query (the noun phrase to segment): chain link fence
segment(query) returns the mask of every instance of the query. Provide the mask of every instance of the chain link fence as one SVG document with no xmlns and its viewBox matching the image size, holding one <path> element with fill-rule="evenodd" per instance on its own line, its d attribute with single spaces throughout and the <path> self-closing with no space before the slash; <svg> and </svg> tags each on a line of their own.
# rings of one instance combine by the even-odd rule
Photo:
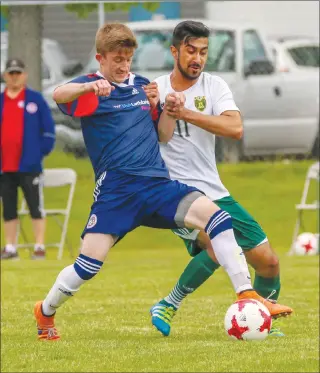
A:
<svg viewBox="0 0 320 373">
<path fill-rule="evenodd" d="M 231 24 L 226 28 L 217 26 L 209 20 L 203 21 L 212 29 L 208 59 L 205 70 L 226 80 L 234 95 L 235 100 L 241 111 L 244 125 L 244 137 L 239 141 L 216 137 L 216 157 L 219 162 L 232 162 L 262 160 L 319 158 L 319 39 L 311 37 L 288 36 L 269 39 L 261 37 L 260 29 L 245 29 Z M 79 120 L 68 117 L 60 113 L 52 99 L 52 94 L 55 87 L 68 81 L 77 75 L 95 72 L 98 67 L 93 49 L 95 32 L 100 21 L 96 10 L 83 18 L 67 11 L 63 5 L 44 6 L 9 6 L 9 12 L 1 12 L 9 19 L 8 28 L 1 33 L 1 70 L 3 70 L 6 59 L 13 56 L 22 58 L 27 63 L 31 86 L 41 89 L 53 112 L 57 130 L 57 147 L 78 157 L 85 157 L 86 153 Z M 173 59 L 170 52 L 171 38 L 174 25 L 165 21 L 151 21 L 147 27 L 132 26 L 140 45 L 133 60 L 132 71 L 146 76 L 151 80 L 161 75 L 170 73 L 173 66 Z M 117 11 L 105 13 L 105 20 L 128 21 L 128 12 Z"/>
</svg>

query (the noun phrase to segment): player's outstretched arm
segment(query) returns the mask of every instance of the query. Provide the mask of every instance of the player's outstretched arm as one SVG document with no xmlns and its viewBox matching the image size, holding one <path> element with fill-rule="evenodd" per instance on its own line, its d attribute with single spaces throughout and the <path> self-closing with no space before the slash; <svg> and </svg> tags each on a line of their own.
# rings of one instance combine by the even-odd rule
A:
<svg viewBox="0 0 320 373">
<path fill-rule="evenodd" d="M 159 120 L 158 127 L 158 131 L 159 141 L 164 143 L 169 142 L 173 135 L 176 124 L 176 120 L 173 114 L 178 115 L 184 106 L 185 102 L 185 97 L 183 93 L 174 92 L 176 93 L 171 93 L 166 96 L 165 103 L 164 107 Z"/>
<path fill-rule="evenodd" d="M 109 96 L 114 88 L 106 79 L 100 79 L 95 81 L 82 83 L 68 83 L 63 85 L 56 88 L 53 94 L 53 98 L 56 102 L 58 104 L 68 103 L 73 101 L 85 94 L 90 92 L 94 92 L 96 96 Z"/>
</svg>

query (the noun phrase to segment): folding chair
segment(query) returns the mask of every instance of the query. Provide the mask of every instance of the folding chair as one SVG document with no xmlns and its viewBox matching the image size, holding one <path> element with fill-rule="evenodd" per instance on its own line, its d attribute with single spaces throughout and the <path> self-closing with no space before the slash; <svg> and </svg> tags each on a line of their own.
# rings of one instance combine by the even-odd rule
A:
<svg viewBox="0 0 320 373">
<path fill-rule="evenodd" d="M 45 169 L 43 173 L 43 180 L 44 188 L 52 188 L 66 186 L 70 186 L 66 207 L 65 209 L 44 209 L 46 218 L 52 216 L 61 229 L 61 234 L 60 241 L 56 243 L 49 243 L 44 246 L 46 247 L 57 247 L 58 249 L 57 259 L 61 259 L 63 254 L 64 244 L 67 243 L 71 257 L 73 254 L 72 249 L 67 240 L 67 230 L 69 218 L 71 210 L 77 177 L 76 173 L 73 169 L 67 168 L 59 168 L 55 169 Z M 24 241 L 27 242 L 26 237 L 22 228 L 22 217 L 29 214 L 25 199 L 22 199 L 21 207 L 18 213 L 20 221 L 17 237 L 17 243 L 21 231 Z M 35 245 L 28 243 L 26 244 L 20 244 L 16 247 L 31 247 Z M 64 216 L 63 223 L 57 216 Z"/>
<path fill-rule="evenodd" d="M 312 203 L 307 203 L 307 198 L 310 185 L 311 181 L 314 180 L 319 182 L 319 162 L 317 162 L 312 165 L 308 169 L 304 186 L 302 196 L 300 203 L 296 205 L 296 208 L 298 215 L 295 227 L 292 241 L 291 248 L 288 254 L 290 255 L 294 253 L 294 246 L 302 224 L 302 215 L 303 211 L 309 210 L 310 211 L 314 210 L 314 211 L 319 209 L 319 201 L 317 200 Z"/>
</svg>

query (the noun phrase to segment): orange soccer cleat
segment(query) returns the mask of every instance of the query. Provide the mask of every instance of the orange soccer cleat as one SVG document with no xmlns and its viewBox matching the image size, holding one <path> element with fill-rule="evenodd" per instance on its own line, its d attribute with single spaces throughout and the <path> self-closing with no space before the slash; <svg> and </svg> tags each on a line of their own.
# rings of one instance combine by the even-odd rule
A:
<svg viewBox="0 0 320 373">
<path fill-rule="evenodd" d="M 281 317 L 284 317 L 291 314 L 294 310 L 287 306 L 286 306 L 276 303 L 274 303 L 260 296 L 256 291 L 252 290 L 247 290 L 237 294 L 238 300 L 249 299 L 254 299 L 265 305 L 274 319 Z"/>
<path fill-rule="evenodd" d="M 38 333 L 38 339 L 41 340 L 59 340 L 60 338 L 56 329 L 54 325 L 54 315 L 50 316 L 47 316 L 43 315 L 42 310 L 42 301 L 40 301 L 35 304 L 34 309 L 34 315 L 37 323 Z"/>
</svg>

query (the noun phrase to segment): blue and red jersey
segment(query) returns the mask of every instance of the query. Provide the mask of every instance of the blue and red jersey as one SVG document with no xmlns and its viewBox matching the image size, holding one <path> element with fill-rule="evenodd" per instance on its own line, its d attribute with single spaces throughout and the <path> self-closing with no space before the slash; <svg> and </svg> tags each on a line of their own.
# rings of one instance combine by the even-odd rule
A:
<svg viewBox="0 0 320 373">
<path fill-rule="evenodd" d="M 88 93 L 69 103 L 57 105 L 67 115 L 80 117 L 83 135 L 87 150 L 97 179 L 105 171 L 115 170 L 134 175 L 169 178 L 169 174 L 159 150 L 158 137 L 150 111 L 150 104 L 142 87 L 150 82 L 142 76 L 131 74 L 124 83 L 119 84 L 111 83 L 115 88 L 108 97 L 97 96 L 92 92 Z M 96 73 L 72 79 L 72 83 L 81 83 L 90 82 L 104 78 Z"/>
<path fill-rule="evenodd" d="M 42 172 L 42 161 L 44 156 L 50 153 L 54 146 L 55 138 L 55 133 L 54 122 L 49 108 L 43 97 L 40 93 L 29 88 L 25 88 L 14 98 L 10 98 L 7 94 L 6 89 L 0 96 L 0 162 L 1 172 Z"/>
</svg>

